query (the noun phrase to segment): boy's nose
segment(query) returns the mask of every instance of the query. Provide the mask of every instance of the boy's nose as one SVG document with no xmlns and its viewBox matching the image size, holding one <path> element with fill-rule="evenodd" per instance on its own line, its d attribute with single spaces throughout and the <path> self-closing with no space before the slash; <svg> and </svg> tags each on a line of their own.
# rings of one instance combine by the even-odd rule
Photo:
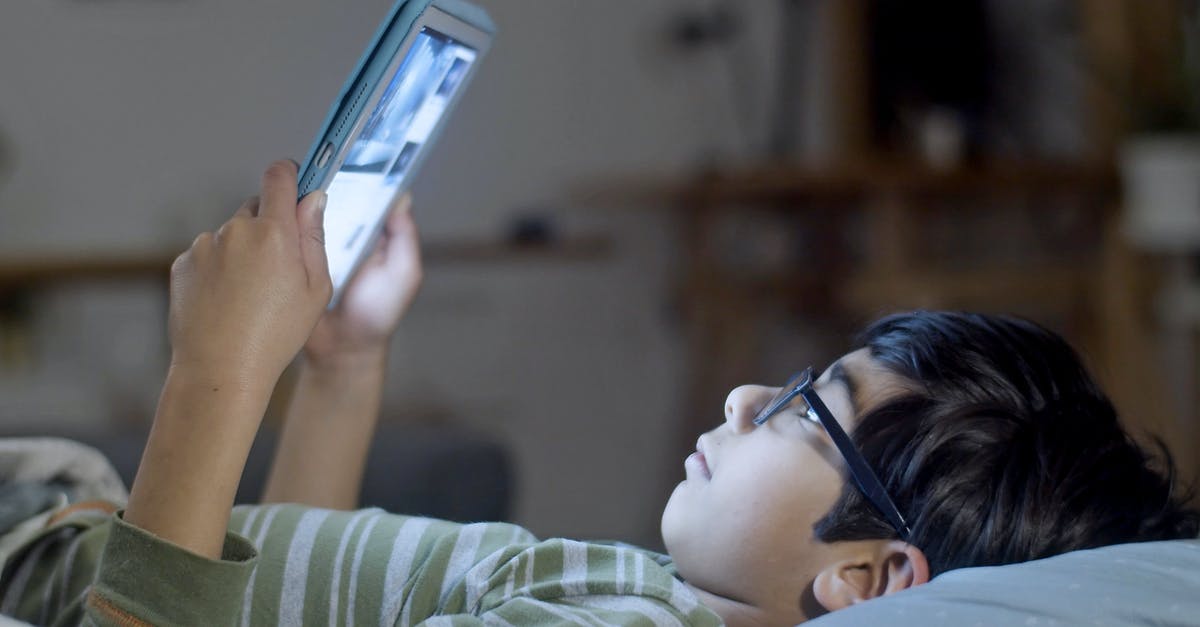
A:
<svg viewBox="0 0 1200 627">
<path fill-rule="evenodd" d="M 743 385 L 732 390 L 727 397 L 724 410 L 726 422 L 735 433 L 743 433 L 754 429 L 753 419 L 757 413 L 771 397 L 772 389 L 764 386 L 754 385 Z"/>
</svg>

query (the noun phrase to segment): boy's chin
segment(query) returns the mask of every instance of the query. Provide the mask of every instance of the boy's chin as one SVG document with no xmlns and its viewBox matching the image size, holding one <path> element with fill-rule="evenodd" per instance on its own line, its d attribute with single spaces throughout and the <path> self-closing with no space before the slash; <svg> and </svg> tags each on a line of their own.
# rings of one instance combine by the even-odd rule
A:
<svg viewBox="0 0 1200 627">
<path fill-rule="evenodd" d="M 685 515 L 680 504 L 678 485 L 665 505 L 660 520 L 660 534 L 668 555 L 672 553 L 672 546 L 676 545 L 684 531 Z"/>
</svg>

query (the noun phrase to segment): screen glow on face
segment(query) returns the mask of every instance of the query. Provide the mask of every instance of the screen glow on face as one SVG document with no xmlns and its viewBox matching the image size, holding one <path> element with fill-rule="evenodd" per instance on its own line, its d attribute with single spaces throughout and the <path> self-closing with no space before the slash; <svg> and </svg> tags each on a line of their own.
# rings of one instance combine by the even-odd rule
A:
<svg viewBox="0 0 1200 627">
<path fill-rule="evenodd" d="M 327 253 L 331 277 L 335 286 L 340 286 L 348 279 L 361 248 L 367 244 L 373 227 L 384 215 L 398 191 L 407 184 L 411 165 L 443 115 L 450 100 L 463 84 L 463 79 L 476 57 L 476 51 L 434 30 L 422 28 L 391 82 L 350 149 L 342 165 L 327 189 L 328 198 L 324 221 Z"/>
</svg>

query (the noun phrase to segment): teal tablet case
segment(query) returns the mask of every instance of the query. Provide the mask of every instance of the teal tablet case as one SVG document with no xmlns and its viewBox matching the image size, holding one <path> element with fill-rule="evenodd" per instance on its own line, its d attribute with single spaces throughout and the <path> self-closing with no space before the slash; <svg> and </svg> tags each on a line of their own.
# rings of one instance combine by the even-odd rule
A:
<svg viewBox="0 0 1200 627">
<path fill-rule="evenodd" d="M 428 7 L 433 6 L 490 35 L 495 32 L 495 25 L 484 10 L 463 0 L 398 0 L 382 23 L 335 100 L 321 128 L 300 167 L 299 193 L 301 197 L 314 190 L 325 169 L 316 167 L 317 153 L 326 142 L 331 142 L 340 149 L 370 95 L 393 59 L 416 21 Z M 440 128 L 428 141 L 436 141 Z"/>
</svg>

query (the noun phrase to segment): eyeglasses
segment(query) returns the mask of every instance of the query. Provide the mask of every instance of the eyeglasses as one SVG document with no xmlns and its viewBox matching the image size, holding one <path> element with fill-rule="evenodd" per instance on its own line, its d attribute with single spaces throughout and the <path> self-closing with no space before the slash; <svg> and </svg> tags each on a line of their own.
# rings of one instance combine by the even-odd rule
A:
<svg viewBox="0 0 1200 627">
<path fill-rule="evenodd" d="M 813 388 L 813 370 L 810 366 L 802 372 L 794 375 L 775 397 L 763 408 L 753 420 L 754 424 L 760 426 L 790 404 L 796 396 L 801 396 L 808 407 L 802 416 L 806 419 L 823 427 L 846 462 L 851 475 L 860 490 L 876 509 L 885 516 L 901 538 L 907 541 L 911 532 L 903 516 L 884 488 L 882 483 Z"/>
</svg>

